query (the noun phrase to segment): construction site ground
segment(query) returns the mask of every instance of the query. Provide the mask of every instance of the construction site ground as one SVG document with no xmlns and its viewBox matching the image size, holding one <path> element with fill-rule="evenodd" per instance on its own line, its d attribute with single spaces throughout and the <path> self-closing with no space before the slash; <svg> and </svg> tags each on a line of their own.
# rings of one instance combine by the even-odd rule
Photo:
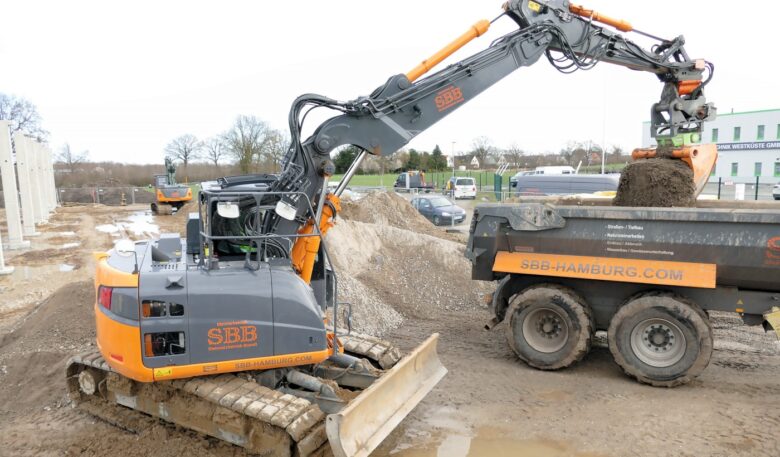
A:
<svg viewBox="0 0 780 457">
<path fill-rule="evenodd" d="M 572 368 L 557 372 L 540 372 L 519 362 L 506 344 L 503 323 L 490 332 L 482 329 L 489 317 L 483 297 L 491 288 L 490 284 L 471 282 L 468 261 L 462 256 L 465 236 L 447 233 L 421 219 L 403 199 L 387 194 L 344 205 L 345 216 L 328 235 L 328 246 L 339 269 L 342 300 L 353 302 L 356 328 L 379 335 L 408 350 L 434 332 L 440 332 L 439 353 L 449 373 L 387 439 L 373 455 L 414 456 L 775 456 L 780 455 L 780 346 L 773 335 L 742 324 L 737 314 L 713 314 L 716 347 L 709 367 L 692 384 L 672 389 L 659 389 L 638 384 L 624 376 L 603 344 L 596 346 L 584 360 Z M 6 251 L 6 262 L 17 270 L 0 282 L 0 456 L 245 456 L 244 449 L 149 418 L 137 432 L 126 431 L 71 407 L 65 393 L 64 364 L 71 355 L 94 347 L 92 252 L 109 249 L 117 238 L 140 239 L 168 231 L 183 232 L 188 208 L 173 216 L 151 217 L 146 206 L 113 207 L 93 205 L 59 208 L 26 251 Z M 0 211 L 0 228 L 6 225 Z"/>
</svg>

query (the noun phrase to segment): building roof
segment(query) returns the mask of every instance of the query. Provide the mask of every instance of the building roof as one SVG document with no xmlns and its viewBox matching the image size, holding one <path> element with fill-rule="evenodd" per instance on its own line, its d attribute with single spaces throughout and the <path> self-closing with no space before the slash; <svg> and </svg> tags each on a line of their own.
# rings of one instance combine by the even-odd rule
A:
<svg viewBox="0 0 780 457">
<path fill-rule="evenodd" d="M 780 112 L 780 108 L 776 108 L 774 109 L 767 109 L 747 111 L 735 112 L 726 113 L 718 112 L 717 117 L 737 115 L 753 114 L 757 113 L 772 112 Z M 643 121 L 643 124 L 650 124 L 650 121 Z"/>
</svg>

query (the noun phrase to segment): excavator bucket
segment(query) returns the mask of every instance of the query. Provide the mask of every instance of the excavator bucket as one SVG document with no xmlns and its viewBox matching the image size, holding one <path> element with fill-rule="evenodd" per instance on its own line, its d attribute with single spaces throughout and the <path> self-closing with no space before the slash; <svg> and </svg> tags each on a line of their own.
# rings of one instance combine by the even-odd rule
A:
<svg viewBox="0 0 780 457">
<path fill-rule="evenodd" d="M 715 166 L 717 159 L 717 146 L 714 144 L 701 144 L 673 149 L 669 158 L 682 160 L 692 169 L 696 198 L 702 192 Z M 658 157 L 658 150 L 654 149 L 636 149 L 632 154 L 633 160 L 648 158 Z"/>
<path fill-rule="evenodd" d="M 683 150 L 688 150 L 687 157 L 679 157 L 693 169 L 694 178 L 694 184 L 696 191 L 695 195 L 698 196 L 704 188 L 711 174 L 717 160 L 717 146 L 714 144 L 703 144 L 699 145 L 683 148 Z"/>
<path fill-rule="evenodd" d="M 445 375 L 447 371 L 440 361 L 436 349 L 439 334 L 433 334 L 424 342 L 353 400 L 340 412 L 328 415 L 326 422 L 326 431 L 331 448 L 335 457 L 367 457 L 382 441 L 391 432 Z"/>
</svg>

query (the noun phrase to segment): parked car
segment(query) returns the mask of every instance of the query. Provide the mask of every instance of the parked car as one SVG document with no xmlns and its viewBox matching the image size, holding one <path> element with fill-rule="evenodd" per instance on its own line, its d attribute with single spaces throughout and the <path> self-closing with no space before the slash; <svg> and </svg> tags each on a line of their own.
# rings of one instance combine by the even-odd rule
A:
<svg viewBox="0 0 780 457">
<path fill-rule="evenodd" d="M 467 198 L 475 199 L 477 194 L 475 178 L 469 177 L 452 177 L 445 183 L 444 192 L 446 193 L 454 199 Z"/>
<path fill-rule="evenodd" d="M 542 175 L 520 176 L 515 179 L 515 186 L 512 190 L 519 196 L 548 195 L 584 194 L 605 191 L 616 191 L 618 186 L 620 174 L 607 174 L 605 175 Z"/>
<path fill-rule="evenodd" d="M 416 197 L 411 200 L 412 206 L 418 210 L 418 212 L 436 225 L 453 224 L 453 218 L 455 224 L 462 223 L 466 217 L 466 211 L 453 203 L 448 199 L 442 196 L 433 196 L 429 197 Z"/>
<path fill-rule="evenodd" d="M 772 193 L 774 199 L 776 200 L 780 200 L 780 183 L 774 185 Z"/>
</svg>

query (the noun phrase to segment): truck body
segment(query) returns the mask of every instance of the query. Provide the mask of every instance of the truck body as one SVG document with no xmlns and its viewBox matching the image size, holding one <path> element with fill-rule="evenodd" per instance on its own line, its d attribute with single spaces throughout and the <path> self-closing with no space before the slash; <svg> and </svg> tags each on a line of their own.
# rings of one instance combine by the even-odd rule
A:
<svg viewBox="0 0 780 457">
<path fill-rule="evenodd" d="M 534 203 L 478 205 L 474 211 L 466 254 L 472 263 L 472 279 L 498 282 L 489 307 L 494 316 L 493 324 L 509 319 L 513 302 L 526 291 L 542 286 L 565 291 L 579 302 L 588 314 L 592 333 L 598 330 L 612 330 L 622 309 L 638 297 L 656 296 L 671 297 L 695 311 L 726 311 L 740 313 L 745 323 L 768 325 L 765 316 L 770 315 L 780 299 L 780 209 L 690 208 L 632 208 L 601 206 L 558 206 L 539 202 Z M 669 380 L 635 378 L 652 384 L 677 385 Z M 675 323 L 682 329 L 688 324 Z"/>
<path fill-rule="evenodd" d="M 399 174 L 394 185 L 394 189 L 397 191 L 408 192 L 415 191 L 428 193 L 434 189 L 434 184 L 425 182 L 425 176 L 424 172 L 418 171 L 407 171 Z"/>
</svg>

